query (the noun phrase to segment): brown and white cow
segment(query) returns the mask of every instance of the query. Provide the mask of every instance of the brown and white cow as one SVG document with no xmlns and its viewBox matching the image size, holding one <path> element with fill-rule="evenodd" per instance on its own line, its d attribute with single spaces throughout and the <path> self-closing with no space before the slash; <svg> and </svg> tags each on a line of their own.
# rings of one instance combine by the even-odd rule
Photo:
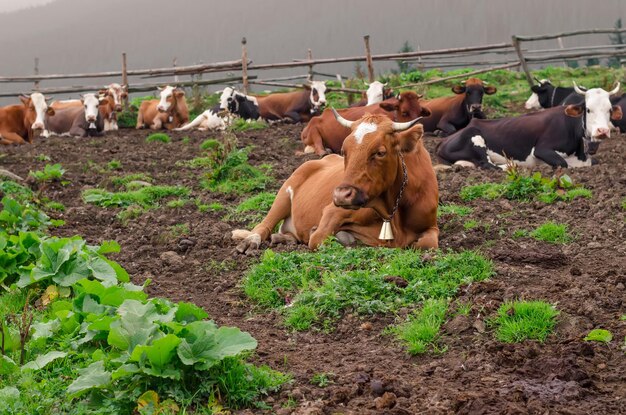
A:
<svg viewBox="0 0 626 415">
<path fill-rule="evenodd" d="M 160 100 L 150 100 L 142 102 L 139 109 L 136 127 L 138 129 L 147 127 L 154 130 L 158 130 L 164 128 L 170 130 L 183 126 L 189 121 L 189 112 L 185 97 L 185 93 L 182 89 L 174 87 L 168 85 L 159 89 L 160 93 Z"/>
<path fill-rule="evenodd" d="M 337 123 L 331 110 L 327 109 L 318 117 L 313 118 L 304 129 L 301 134 L 301 138 L 305 146 L 304 153 L 314 152 L 321 156 L 327 154 L 327 149 L 334 153 L 339 153 L 344 140 L 350 133 L 350 129 Z M 421 96 L 411 91 L 406 91 L 395 97 L 370 106 L 349 108 L 338 110 L 342 117 L 352 120 L 357 120 L 365 114 L 378 114 L 385 115 L 394 121 L 403 122 L 430 115 L 429 111 L 421 106 Z"/>
<path fill-rule="evenodd" d="M 342 151 L 345 156 L 331 155 L 319 160 L 308 161 L 299 167 L 281 187 L 267 216 L 252 231 L 240 230 L 233 231 L 232 239 L 243 239 L 236 248 L 240 253 L 259 248 L 262 242 L 271 237 L 273 242 L 295 241 L 307 244 L 310 249 L 315 249 L 330 236 L 335 235 L 342 244 L 350 245 L 358 241 L 370 246 L 381 246 L 425 249 L 438 247 L 437 207 L 438 203 L 438 185 L 429 154 L 422 144 L 423 128 L 416 120 L 404 123 L 393 122 L 385 115 L 366 115 L 357 121 L 349 121 L 336 114 L 338 121 L 351 130 L 349 137 L 344 141 Z M 271 235 L 272 230 L 283 220 L 278 234 Z M 383 229 L 383 218 L 390 221 Z"/>
<path fill-rule="evenodd" d="M 456 95 L 443 97 L 430 100 L 423 100 L 422 105 L 430 110 L 431 116 L 423 120 L 424 131 L 429 132 L 434 132 L 439 129 L 444 136 L 451 134 L 467 126 L 473 118 L 483 119 L 486 118 L 482 110 L 482 100 L 484 94 L 490 95 L 495 93 L 498 90 L 492 86 L 485 86 L 482 80 L 475 78 L 470 78 L 461 85 L 456 85 L 451 89 Z"/>
<path fill-rule="evenodd" d="M 65 135 L 81 137 L 102 135 L 104 128 L 104 120 L 101 114 L 100 109 L 101 103 L 106 102 L 107 98 L 99 98 L 96 94 L 90 93 L 82 96 L 80 102 L 80 106 L 73 105 L 73 102 L 58 102 L 54 108 L 56 115 L 48 120 L 47 125 L 50 134 L 59 135 Z"/>
<path fill-rule="evenodd" d="M 295 122 L 306 122 L 320 113 L 326 103 L 326 96 L 325 98 L 326 87 L 325 83 L 321 81 L 313 81 L 309 84 L 304 85 L 305 90 L 285 93 L 275 93 L 265 96 L 255 96 L 258 106 L 258 110 L 261 118 L 270 121 L 277 121 L 281 120 Z"/>
<path fill-rule="evenodd" d="M 101 106 L 101 114 L 104 119 L 104 131 L 114 131 L 119 129 L 117 122 L 117 113 L 122 111 L 122 105 L 123 101 L 128 95 L 127 90 L 127 86 L 122 86 L 117 83 L 112 83 L 99 91 L 99 94 L 109 98 L 109 102 L 105 105 Z"/>
<path fill-rule="evenodd" d="M 32 143 L 34 137 L 42 133 L 45 129 L 46 115 L 51 116 L 55 114 L 54 109 L 48 107 L 45 96 L 37 92 L 27 96 L 20 96 L 21 104 L 7 106 L 0 108 L 0 144 L 8 145 L 11 144 L 23 144 L 26 142 Z"/>
</svg>

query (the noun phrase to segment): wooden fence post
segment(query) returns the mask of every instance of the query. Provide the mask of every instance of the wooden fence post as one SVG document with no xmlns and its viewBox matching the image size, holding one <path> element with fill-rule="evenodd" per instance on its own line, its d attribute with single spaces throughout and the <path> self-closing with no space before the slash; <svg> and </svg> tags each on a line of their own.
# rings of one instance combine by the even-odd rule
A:
<svg viewBox="0 0 626 415">
<path fill-rule="evenodd" d="M 308 74 L 307 81 L 310 82 L 313 80 L 314 73 L 313 72 L 313 64 L 309 65 L 309 70 Z M 309 47 L 307 55 L 307 60 L 311 61 L 313 59 L 312 52 L 312 51 Z"/>
<path fill-rule="evenodd" d="M 516 35 L 512 35 L 512 43 L 515 49 L 519 59 L 521 66 L 525 73 L 527 81 L 530 87 L 534 86 L 534 83 L 525 59 L 520 46 L 520 42 Z"/>
<path fill-rule="evenodd" d="M 176 68 L 177 66 L 177 59 L 175 56 L 173 59 L 173 68 Z M 174 82 L 177 83 L 179 82 L 179 78 L 177 74 L 174 74 Z"/>
<path fill-rule="evenodd" d="M 369 41 L 370 36 L 369 35 L 365 35 L 364 37 L 366 54 L 366 59 L 369 78 L 370 83 L 374 81 L 375 79 L 374 70 L 372 60 Z"/>
<path fill-rule="evenodd" d="M 127 92 L 128 92 L 128 84 L 127 65 L 127 61 L 126 54 L 124 51 L 122 54 L 122 86 L 126 88 Z M 124 110 L 128 110 L 129 99 L 128 98 L 128 94 L 127 95 L 124 99 Z"/>
<path fill-rule="evenodd" d="M 34 62 L 34 75 L 39 75 L 39 58 L 37 57 L 35 57 Z M 35 81 L 34 84 L 34 90 L 38 91 L 39 89 L 39 81 Z"/>
<path fill-rule="evenodd" d="M 243 93 L 247 95 L 248 93 L 248 85 L 247 62 L 247 50 L 246 45 L 247 41 L 245 37 L 241 40 L 242 46 L 242 73 Z"/>
</svg>

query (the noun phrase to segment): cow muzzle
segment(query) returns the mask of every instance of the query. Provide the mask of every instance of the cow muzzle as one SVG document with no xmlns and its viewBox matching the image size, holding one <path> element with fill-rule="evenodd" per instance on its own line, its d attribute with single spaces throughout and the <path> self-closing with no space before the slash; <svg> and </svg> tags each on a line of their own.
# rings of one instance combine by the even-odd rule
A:
<svg viewBox="0 0 626 415">
<path fill-rule="evenodd" d="M 610 129 L 606 128 L 598 128 L 592 137 L 592 141 L 601 140 L 605 139 L 610 138 Z"/>
<path fill-rule="evenodd" d="M 86 116 L 86 121 L 90 123 L 94 123 L 96 121 L 96 117 L 94 116 L 88 116 L 87 118 Z"/>
<path fill-rule="evenodd" d="M 114 111 L 119 112 L 123 111 L 122 110 L 122 106 L 118 104 L 119 105 L 115 105 L 114 110 Z"/>
<path fill-rule="evenodd" d="M 165 107 L 161 106 L 157 106 L 157 110 L 161 113 L 165 113 L 167 111 Z"/>
<path fill-rule="evenodd" d="M 336 206 L 348 209 L 352 209 L 356 210 L 364 206 L 367 202 L 367 197 L 363 191 L 353 186 L 347 185 L 341 185 L 334 189 L 333 196 L 333 202 Z"/>
<path fill-rule="evenodd" d="M 482 110 L 482 105 L 480 104 L 471 104 L 469 107 L 469 112 L 474 113 L 483 111 Z"/>
<path fill-rule="evenodd" d="M 37 122 L 32 124 L 31 129 L 34 131 L 40 131 L 44 129 L 45 128 L 44 124 L 40 122 Z"/>
</svg>

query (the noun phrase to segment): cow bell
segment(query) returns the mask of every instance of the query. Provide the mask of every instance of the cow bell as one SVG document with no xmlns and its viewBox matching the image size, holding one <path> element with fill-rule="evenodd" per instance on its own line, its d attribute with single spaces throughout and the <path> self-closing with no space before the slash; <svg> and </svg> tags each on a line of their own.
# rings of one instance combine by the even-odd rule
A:
<svg viewBox="0 0 626 415">
<path fill-rule="evenodd" d="M 379 236 L 379 240 L 392 240 L 395 238 L 394 237 L 390 221 L 386 220 L 383 220 L 383 222 Z"/>
</svg>

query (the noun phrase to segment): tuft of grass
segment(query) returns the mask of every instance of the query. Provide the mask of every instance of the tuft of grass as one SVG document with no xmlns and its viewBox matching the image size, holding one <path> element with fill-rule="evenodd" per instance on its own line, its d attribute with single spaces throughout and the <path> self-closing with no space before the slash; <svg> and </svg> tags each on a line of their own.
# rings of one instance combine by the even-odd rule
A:
<svg viewBox="0 0 626 415">
<path fill-rule="evenodd" d="M 53 201 L 48 201 L 50 202 L 45 203 L 44 207 L 47 209 L 51 210 L 55 210 L 59 212 L 64 212 L 66 208 L 65 207 L 62 203 Z"/>
<path fill-rule="evenodd" d="M 181 141 L 182 144 L 189 144 L 191 140 L 191 138 L 187 136 L 186 136 L 182 138 Z"/>
<path fill-rule="evenodd" d="M 107 164 L 107 169 L 110 170 L 120 170 L 122 167 L 122 165 L 120 161 L 115 159 L 110 161 Z"/>
<path fill-rule="evenodd" d="M 490 261 L 474 251 L 455 253 L 436 252 L 433 257 L 423 258 L 419 251 L 367 247 L 363 248 L 347 249 L 334 241 L 322 245 L 317 252 L 300 252 L 276 253 L 270 250 L 265 251 L 260 263 L 251 268 L 244 279 L 243 285 L 246 295 L 262 307 L 280 309 L 285 317 L 285 324 L 297 330 L 306 330 L 314 326 L 329 327 L 347 310 L 361 315 L 382 314 L 395 311 L 402 307 L 412 307 L 430 298 L 448 298 L 454 296 L 460 285 L 483 280 L 493 275 L 493 267 Z M 394 278 L 407 281 L 405 287 L 396 286 Z"/>
<path fill-rule="evenodd" d="M 235 149 L 224 155 L 223 159 L 217 160 L 211 171 L 205 174 L 205 178 L 201 182 L 201 186 L 205 189 L 216 192 L 242 194 L 251 192 L 257 190 L 264 190 L 266 186 L 271 180 L 269 173 L 272 168 L 268 165 L 262 165 L 258 167 L 253 166 L 248 163 L 248 158 L 249 148 Z"/>
<path fill-rule="evenodd" d="M 178 209 L 183 207 L 186 205 L 187 201 L 186 199 L 175 199 L 170 201 L 165 205 L 169 208 L 176 209 Z"/>
<path fill-rule="evenodd" d="M 143 181 L 151 184 L 153 180 L 151 176 L 145 173 L 135 173 L 122 176 L 113 176 L 109 179 L 112 185 L 119 187 L 125 186 L 129 183 L 135 181 Z"/>
<path fill-rule="evenodd" d="M 526 237 L 528 236 L 528 231 L 524 229 L 518 229 L 514 231 L 512 237 L 515 239 Z"/>
<path fill-rule="evenodd" d="M 558 244 L 564 244 L 572 241 L 573 237 L 568 233 L 568 224 L 559 224 L 552 222 L 546 222 L 540 226 L 530 233 L 530 236 L 538 240 L 544 241 L 549 243 Z"/>
<path fill-rule="evenodd" d="M 621 205 L 622 210 L 625 210 L 626 212 L 626 198 L 624 198 L 623 200 L 622 198 Z"/>
<path fill-rule="evenodd" d="M 323 388 L 333 383 L 332 378 L 336 375 L 333 373 L 315 373 L 311 378 L 309 382 L 310 384 Z"/>
<path fill-rule="evenodd" d="M 41 161 L 39 162 L 47 161 L 51 161 L 51 157 L 43 153 L 40 154 L 35 157 L 36 162 L 37 161 Z"/>
<path fill-rule="evenodd" d="M 462 216 L 466 216 L 472 213 L 474 211 L 471 207 L 452 204 L 446 204 L 444 205 L 439 205 L 437 213 L 439 217 L 446 215 Z"/>
<path fill-rule="evenodd" d="M 548 335 L 552 333 L 556 324 L 556 318 L 559 314 L 555 307 L 548 303 L 543 301 L 515 301 L 511 302 L 506 302 L 499 307 L 496 318 L 489 322 L 496 327 L 496 338 L 500 341 L 507 343 L 514 343 L 521 342 L 528 339 L 544 342 Z"/>
<path fill-rule="evenodd" d="M 270 125 L 266 122 L 261 120 L 246 120 L 242 118 L 235 118 L 231 125 L 229 127 L 230 130 L 239 132 L 251 130 L 258 130 L 267 128 Z"/>
<path fill-rule="evenodd" d="M 141 211 L 158 207 L 159 202 L 169 197 L 188 197 L 190 193 L 190 189 L 182 186 L 147 186 L 134 190 L 116 192 L 112 192 L 102 189 L 88 189 L 82 192 L 83 200 L 87 203 L 102 207 L 120 207 L 127 208 L 127 213 L 120 212 L 120 219 L 125 220 L 136 217 Z M 128 209 L 133 205 L 133 209 Z"/>
<path fill-rule="evenodd" d="M 146 142 L 150 143 L 157 142 L 166 143 L 170 143 L 171 139 L 169 135 L 164 133 L 154 133 L 146 137 Z"/>
<path fill-rule="evenodd" d="M 466 186 L 461 189 L 460 194 L 461 199 L 465 201 L 471 201 L 476 199 L 481 198 L 489 200 L 493 200 L 501 197 L 505 190 L 505 185 L 496 183 L 482 183 L 482 184 Z"/>
<path fill-rule="evenodd" d="M 202 150 L 211 150 L 216 151 L 214 150 L 219 150 L 222 144 L 216 139 L 215 138 L 211 138 L 203 141 L 198 147 Z"/>
<path fill-rule="evenodd" d="M 275 197 L 275 193 L 262 192 L 243 201 L 230 213 L 223 219 L 228 220 L 233 220 L 257 223 L 261 221 L 273 204 Z"/>
<path fill-rule="evenodd" d="M 422 354 L 426 352 L 431 348 L 437 349 L 436 342 L 439 336 L 439 330 L 444 322 L 448 307 L 448 300 L 443 298 L 436 299 L 432 298 L 425 301 L 421 309 L 417 310 L 408 317 L 407 321 L 399 325 L 392 327 L 390 330 L 396 337 L 406 348 L 409 354 L 414 355 Z"/>
<path fill-rule="evenodd" d="M 476 220 L 472 219 L 464 222 L 463 226 L 466 231 L 469 230 L 476 228 L 479 226 L 479 222 Z"/>
</svg>

